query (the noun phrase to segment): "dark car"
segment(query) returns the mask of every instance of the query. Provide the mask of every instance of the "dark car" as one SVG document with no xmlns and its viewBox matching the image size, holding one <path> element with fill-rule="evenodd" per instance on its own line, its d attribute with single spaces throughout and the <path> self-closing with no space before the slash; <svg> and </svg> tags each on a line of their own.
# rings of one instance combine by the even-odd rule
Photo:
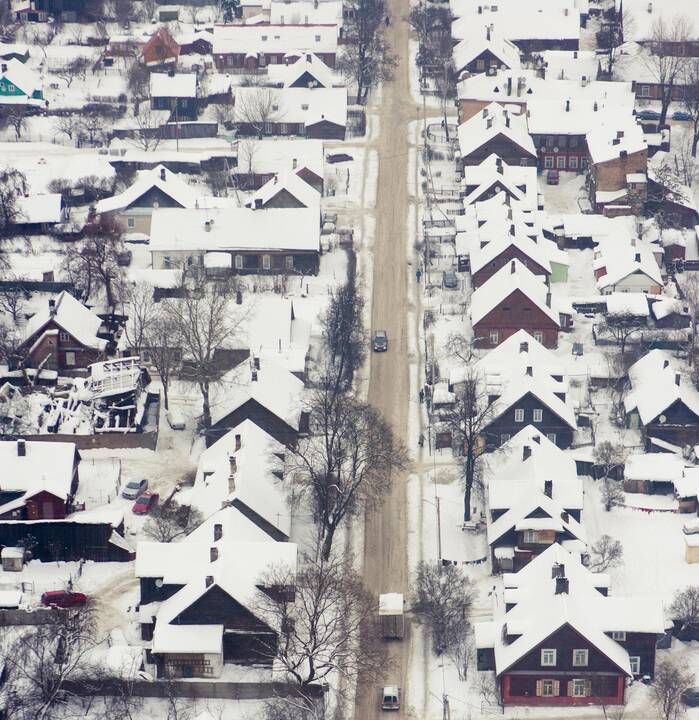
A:
<svg viewBox="0 0 699 720">
<path fill-rule="evenodd" d="M 149 513 L 152 508 L 156 505 L 159 499 L 158 493 L 146 492 L 140 495 L 136 501 L 132 509 L 133 513 L 140 515 L 145 515 Z"/>
<path fill-rule="evenodd" d="M 691 121 L 692 117 L 691 114 L 685 111 L 675 111 L 672 115 L 672 119 L 678 121 Z"/>
<path fill-rule="evenodd" d="M 145 478 L 141 480 L 132 480 L 123 489 L 121 494 L 123 498 L 135 500 L 144 492 L 145 492 L 148 486 L 148 482 Z"/>
<path fill-rule="evenodd" d="M 42 605 L 49 607 L 69 608 L 74 607 L 81 607 L 87 604 L 87 596 L 83 593 L 67 591 L 47 591 L 42 594 L 41 599 Z"/>
<path fill-rule="evenodd" d="M 694 687 L 688 688 L 682 693 L 682 700 L 684 704 L 690 707 L 699 707 L 699 687 Z"/>
<path fill-rule="evenodd" d="M 560 175 L 558 170 L 555 169 L 551 169 L 547 171 L 546 181 L 548 185 L 558 185 L 560 180 Z"/>
<path fill-rule="evenodd" d="M 645 109 L 637 112 L 637 117 L 642 120 L 646 120 L 650 121 L 659 120 L 661 116 L 660 112 L 650 109 Z"/>
<path fill-rule="evenodd" d="M 444 288 L 449 289 L 458 289 L 458 277 L 454 271 L 443 271 L 443 284 Z"/>
<path fill-rule="evenodd" d="M 374 334 L 372 342 L 374 352 L 386 352 L 388 348 L 388 339 L 387 334 L 385 330 L 377 330 Z"/>
</svg>

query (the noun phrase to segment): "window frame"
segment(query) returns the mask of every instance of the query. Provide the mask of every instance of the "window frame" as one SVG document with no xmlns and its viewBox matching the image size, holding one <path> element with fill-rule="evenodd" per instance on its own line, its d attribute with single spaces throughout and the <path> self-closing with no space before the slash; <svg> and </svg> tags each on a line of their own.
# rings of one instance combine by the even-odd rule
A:
<svg viewBox="0 0 699 720">
<path fill-rule="evenodd" d="M 539 408 L 535 408 L 533 411 L 533 422 L 542 422 L 543 420 L 543 409 Z"/>
<path fill-rule="evenodd" d="M 135 218 L 133 217 L 127 217 L 127 228 L 130 229 L 134 229 L 135 227 Z"/>
<path fill-rule="evenodd" d="M 70 340 L 70 334 L 63 330 L 59 330 L 59 340 L 62 342 L 69 342 Z"/>
<path fill-rule="evenodd" d="M 573 667 L 588 667 L 589 663 L 589 650 L 586 648 L 579 648 L 577 649 L 573 649 L 572 654 L 572 663 Z M 578 654 L 581 654 L 585 661 L 578 659 Z"/>
<path fill-rule="evenodd" d="M 489 332 L 489 336 L 490 344 L 494 346 L 498 344 L 499 342 L 499 331 L 497 330 L 492 330 Z"/>
<path fill-rule="evenodd" d="M 629 656 L 629 662 L 631 671 L 634 676 L 641 674 L 641 660 L 640 656 Z"/>
<path fill-rule="evenodd" d="M 541 690 L 542 690 L 541 697 L 555 697 L 554 691 L 555 687 L 554 686 L 554 679 L 542 679 L 542 683 Z M 547 684 L 550 684 L 550 692 L 547 692 Z"/>
<path fill-rule="evenodd" d="M 611 639 L 616 641 L 618 642 L 622 642 L 626 641 L 626 631 L 612 631 L 611 635 Z"/>
<path fill-rule="evenodd" d="M 567 169 L 566 168 L 566 161 L 567 159 L 565 155 L 560 155 L 556 157 L 556 169 L 563 170 Z"/>
<path fill-rule="evenodd" d="M 525 413 L 524 409 L 520 408 L 515 408 L 514 415 L 514 421 L 517 423 L 524 423 L 525 419 Z"/>
<path fill-rule="evenodd" d="M 77 363 L 76 351 L 66 351 L 65 356 L 65 360 L 66 366 L 71 367 L 76 367 Z"/>
<path fill-rule="evenodd" d="M 543 345 L 544 335 L 543 331 L 539 330 L 534 330 L 533 335 L 534 339 Z"/>
<path fill-rule="evenodd" d="M 588 681 L 583 678 L 575 678 L 571 680 L 572 684 L 572 697 L 588 697 L 588 693 L 587 691 L 588 685 Z M 582 692 L 578 692 L 578 689 L 582 687 Z"/>
<path fill-rule="evenodd" d="M 540 653 L 540 665 L 543 667 L 555 667 L 557 660 L 557 650 L 554 648 L 541 648 Z M 548 654 L 552 654 L 552 662 L 545 662 L 545 659 L 550 656 Z"/>
<path fill-rule="evenodd" d="M 578 157 L 576 156 L 570 156 L 568 160 L 568 166 L 570 170 L 577 170 L 578 168 Z"/>
<path fill-rule="evenodd" d="M 554 167 L 554 160 L 553 156 L 547 155 L 544 158 L 544 168 L 547 169 L 553 169 Z"/>
</svg>

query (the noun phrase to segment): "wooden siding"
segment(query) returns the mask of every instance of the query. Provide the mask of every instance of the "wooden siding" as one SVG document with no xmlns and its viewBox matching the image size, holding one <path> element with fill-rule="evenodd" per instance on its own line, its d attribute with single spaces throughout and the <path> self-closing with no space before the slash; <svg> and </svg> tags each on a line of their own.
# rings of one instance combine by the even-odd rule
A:
<svg viewBox="0 0 699 720">
<path fill-rule="evenodd" d="M 270 435 L 276 440 L 284 445 L 295 444 L 298 434 L 296 430 L 256 400 L 251 398 L 236 409 L 213 425 L 207 436 L 207 448 L 231 429 L 237 426 L 245 420 L 250 420 Z"/>
<path fill-rule="evenodd" d="M 485 266 L 472 275 L 472 284 L 476 288 L 483 284 L 500 269 L 513 259 L 517 259 L 536 275 L 548 279 L 550 273 L 533 260 L 515 245 L 511 244 L 504 249 L 503 251 Z"/>
<path fill-rule="evenodd" d="M 497 154 L 503 161 L 509 165 L 537 166 L 537 157 L 518 145 L 501 133 L 500 133 L 473 151 L 468 155 L 462 158 L 462 166 L 469 166 L 478 165 L 493 153 Z"/>
</svg>

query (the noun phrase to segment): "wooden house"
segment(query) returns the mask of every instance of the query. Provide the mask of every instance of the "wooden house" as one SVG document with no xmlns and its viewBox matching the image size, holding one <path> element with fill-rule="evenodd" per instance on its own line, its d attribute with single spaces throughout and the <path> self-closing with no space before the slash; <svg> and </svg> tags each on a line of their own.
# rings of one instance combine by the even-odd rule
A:
<svg viewBox="0 0 699 720">
<path fill-rule="evenodd" d="M 180 53 L 180 46 L 175 40 L 165 27 L 160 27 L 141 48 L 140 55 L 141 60 L 149 67 L 155 67 L 176 64 Z"/>
<path fill-rule="evenodd" d="M 199 101 L 197 91 L 197 73 L 175 73 L 173 69 L 165 73 L 151 73 L 150 78 L 150 89 L 151 107 L 155 110 L 168 110 L 171 114 L 171 120 L 179 121 L 196 120 L 199 114 Z"/>
<path fill-rule="evenodd" d="M 516 45 L 493 31 L 487 26 L 482 34 L 462 40 L 456 44 L 452 54 L 454 66 L 457 76 L 465 74 L 485 73 L 493 76 L 499 69 L 518 69 L 520 65 L 520 52 Z"/>
</svg>

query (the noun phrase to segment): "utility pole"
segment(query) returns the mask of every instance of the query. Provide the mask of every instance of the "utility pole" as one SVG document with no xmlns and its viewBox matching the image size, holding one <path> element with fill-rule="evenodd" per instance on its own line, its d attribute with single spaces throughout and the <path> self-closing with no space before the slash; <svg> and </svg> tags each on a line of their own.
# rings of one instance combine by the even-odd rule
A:
<svg viewBox="0 0 699 720">
<path fill-rule="evenodd" d="M 443 693 L 442 699 L 443 707 L 443 720 L 450 720 L 450 711 L 449 700 L 447 694 Z"/>
</svg>

